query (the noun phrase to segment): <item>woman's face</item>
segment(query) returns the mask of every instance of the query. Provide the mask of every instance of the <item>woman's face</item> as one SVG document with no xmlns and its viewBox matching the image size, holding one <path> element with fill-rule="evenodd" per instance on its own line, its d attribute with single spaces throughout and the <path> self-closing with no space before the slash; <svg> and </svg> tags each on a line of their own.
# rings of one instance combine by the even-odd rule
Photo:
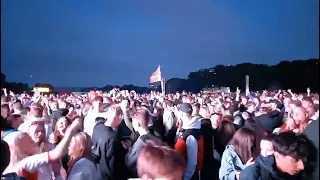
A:
<svg viewBox="0 0 320 180">
<path fill-rule="evenodd" d="M 31 138 L 36 144 L 40 144 L 43 140 L 45 135 L 45 128 L 43 122 L 39 123 L 38 123 L 30 126 L 29 131 L 28 133 Z"/>
<path fill-rule="evenodd" d="M 261 140 L 260 144 L 261 154 L 262 156 L 266 157 L 273 154 L 274 152 L 273 146 L 272 142 L 265 140 Z"/>
<path fill-rule="evenodd" d="M 56 125 L 57 129 L 61 135 L 65 135 L 64 134 L 66 131 L 69 125 L 67 120 L 66 118 L 62 118 L 58 120 Z"/>
<path fill-rule="evenodd" d="M 211 121 L 212 126 L 215 130 L 217 128 L 221 120 L 220 116 L 216 114 L 212 115 L 210 119 Z"/>
</svg>

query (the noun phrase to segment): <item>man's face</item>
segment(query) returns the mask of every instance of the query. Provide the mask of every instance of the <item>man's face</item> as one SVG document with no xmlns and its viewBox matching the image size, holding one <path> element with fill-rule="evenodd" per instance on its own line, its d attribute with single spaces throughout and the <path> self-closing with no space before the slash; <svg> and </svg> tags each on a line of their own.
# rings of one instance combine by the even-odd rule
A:
<svg viewBox="0 0 320 180">
<path fill-rule="evenodd" d="M 247 111 L 251 113 L 255 111 L 256 109 L 254 105 L 251 105 L 249 106 Z"/>
<path fill-rule="evenodd" d="M 263 140 L 261 140 L 260 143 L 261 155 L 265 157 L 266 157 L 273 154 L 274 152 L 273 145 L 271 141 Z"/>
<path fill-rule="evenodd" d="M 277 167 L 279 167 L 282 172 L 287 173 L 291 175 L 295 175 L 299 173 L 300 171 L 304 170 L 304 162 L 300 159 L 296 159 L 290 156 L 288 156 L 282 155 L 277 152 L 275 152 L 275 156 L 277 160 L 276 159 Z"/>
<path fill-rule="evenodd" d="M 302 103 L 302 107 L 306 109 L 307 109 L 313 104 L 311 102 L 303 100 Z"/>
<path fill-rule="evenodd" d="M 248 100 L 246 98 L 242 98 L 241 101 L 243 105 L 247 104 Z"/>
<path fill-rule="evenodd" d="M 306 112 L 301 108 L 295 108 L 293 111 L 293 118 L 297 124 L 299 124 L 305 120 L 306 118 Z"/>
<path fill-rule="evenodd" d="M 275 103 L 270 103 L 271 109 L 273 110 L 277 109 L 277 104 Z"/>
<path fill-rule="evenodd" d="M 289 106 L 290 98 L 285 98 L 283 101 L 285 107 L 288 107 Z"/>
</svg>

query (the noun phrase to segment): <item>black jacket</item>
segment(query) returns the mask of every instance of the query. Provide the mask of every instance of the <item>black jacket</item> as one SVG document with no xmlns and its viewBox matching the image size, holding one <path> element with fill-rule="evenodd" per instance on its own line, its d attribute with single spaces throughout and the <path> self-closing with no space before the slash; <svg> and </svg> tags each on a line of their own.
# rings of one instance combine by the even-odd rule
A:
<svg viewBox="0 0 320 180">
<path fill-rule="evenodd" d="M 137 172 L 137 160 L 139 155 L 147 140 L 155 140 L 159 141 L 159 139 L 154 136 L 150 133 L 148 133 L 148 134 L 140 136 L 137 140 L 129 150 L 125 158 L 125 163 L 128 170 L 130 170 L 129 175 L 130 173 L 130 178 L 136 178 L 138 177 Z"/>
<path fill-rule="evenodd" d="M 264 157 L 260 155 L 256 160 L 254 164 L 247 167 L 243 170 L 241 171 L 240 176 L 240 180 L 298 180 L 302 179 L 299 175 L 297 176 L 292 176 L 288 174 L 279 172 L 279 171 L 275 169 L 276 165 L 275 162 L 275 158 L 273 155 L 267 156 L 269 157 Z"/>
<path fill-rule="evenodd" d="M 269 116 L 271 115 L 267 114 L 263 114 L 254 118 L 259 125 L 260 123 L 260 127 L 265 131 L 271 134 L 275 128 L 277 128 L 281 126 L 282 125 L 282 121 L 278 118 L 273 118 Z"/>
<path fill-rule="evenodd" d="M 95 126 L 93 130 L 92 141 L 93 146 L 92 151 L 96 164 L 97 163 L 100 170 L 102 179 L 107 180 L 115 179 L 118 180 L 127 179 L 126 175 L 127 175 L 125 166 L 124 162 L 124 158 L 126 153 L 126 151 L 121 144 L 120 137 L 117 132 L 110 127 L 105 126 L 104 123 L 106 121 L 98 121 Z"/>
<path fill-rule="evenodd" d="M 268 113 L 268 115 L 273 119 L 278 122 L 282 122 L 283 120 L 284 114 L 285 113 L 277 110 L 274 110 Z"/>
<path fill-rule="evenodd" d="M 311 180 L 315 180 L 319 179 L 319 133 L 318 135 L 319 129 L 319 119 L 318 119 L 309 124 L 303 133 L 307 138 L 311 144 L 310 145 L 311 148 L 310 151 L 311 152 L 309 157 L 308 158 L 308 162 L 305 168 L 309 170 L 305 172 L 306 177 L 307 176 L 310 176 L 307 178 Z"/>
</svg>

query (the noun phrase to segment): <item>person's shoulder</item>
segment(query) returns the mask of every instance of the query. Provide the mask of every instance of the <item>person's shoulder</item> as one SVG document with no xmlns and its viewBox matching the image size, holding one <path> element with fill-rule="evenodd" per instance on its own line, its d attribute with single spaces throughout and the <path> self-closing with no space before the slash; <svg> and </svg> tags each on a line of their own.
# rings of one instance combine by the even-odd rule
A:
<svg viewBox="0 0 320 180">
<path fill-rule="evenodd" d="M 116 132 L 111 128 L 104 125 L 104 123 L 99 123 L 94 126 L 92 136 L 92 140 L 94 140 L 96 136 L 97 137 L 99 138 L 97 139 L 103 139 L 104 141 L 108 141 L 108 140 L 116 138 L 117 134 L 117 132 Z"/>
<path fill-rule="evenodd" d="M 92 161 L 85 158 L 82 158 L 76 162 L 72 168 L 70 172 L 69 176 L 74 176 L 74 175 L 78 177 L 78 176 L 85 177 L 91 177 L 96 175 L 92 175 L 97 173 L 97 170 L 95 165 Z"/>
<path fill-rule="evenodd" d="M 255 180 L 259 179 L 260 169 L 258 164 L 256 163 L 254 164 L 249 166 L 242 170 L 240 174 L 240 180 Z"/>
</svg>

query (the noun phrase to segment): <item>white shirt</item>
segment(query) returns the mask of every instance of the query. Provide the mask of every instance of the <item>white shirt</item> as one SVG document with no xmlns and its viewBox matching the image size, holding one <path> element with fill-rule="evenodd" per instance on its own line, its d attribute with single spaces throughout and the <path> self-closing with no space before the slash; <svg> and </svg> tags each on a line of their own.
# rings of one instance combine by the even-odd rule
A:
<svg viewBox="0 0 320 180">
<path fill-rule="evenodd" d="M 14 172 L 15 173 L 21 172 L 23 170 L 28 171 L 26 172 L 32 173 L 36 171 L 38 171 L 38 179 L 49 180 L 55 179 L 56 180 L 61 180 L 61 177 L 57 177 L 53 178 L 52 171 L 52 170 L 49 164 L 49 157 L 48 152 L 46 152 L 44 153 L 38 154 L 31 156 L 25 158 L 16 165 L 15 166 L 11 166 L 9 165 L 5 170 L 3 174 L 6 174 Z"/>
<path fill-rule="evenodd" d="M 107 117 L 107 113 L 105 112 L 99 113 L 101 112 L 90 112 L 90 110 L 86 116 L 85 115 L 84 121 L 84 125 L 83 123 L 84 128 L 84 132 L 88 134 L 91 138 L 92 136 L 94 127 L 96 123 L 95 122 L 95 121 L 97 117 L 101 117 L 105 118 Z"/>
</svg>

